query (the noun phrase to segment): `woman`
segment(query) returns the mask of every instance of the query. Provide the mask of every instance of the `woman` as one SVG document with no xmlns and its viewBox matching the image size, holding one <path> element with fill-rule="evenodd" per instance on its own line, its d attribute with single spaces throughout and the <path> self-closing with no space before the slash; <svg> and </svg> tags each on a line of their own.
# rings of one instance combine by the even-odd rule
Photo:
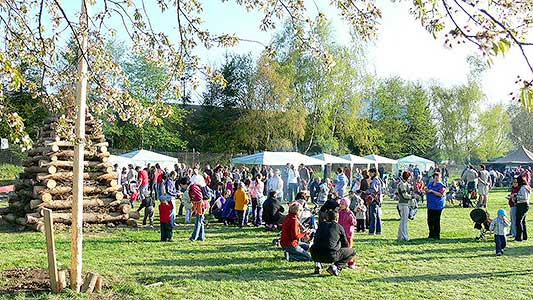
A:
<svg viewBox="0 0 533 300">
<path fill-rule="evenodd" d="M 528 184 L 523 176 L 519 176 L 518 179 L 518 185 L 520 189 L 516 197 L 516 232 L 515 241 L 527 240 L 526 219 L 526 215 L 529 208 L 530 200 L 531 188 Z"/>
<path fill-rule="evenodd" d="M 252 204 L 252 223 L 256 226 L 260 226 L 262 223 L 262 201 L 264 200 L 263 196 L 264 184 L 261 178 L 262 176 L 258 171 L 254 178 L 251 182 L 249 186 L 249 192 Z"/>
<path fill-rule="evenodd" d="M 445 192 L 446 188 L 441 182 L 441 174 L 437 172 L 433 174 L 433 181 L 430 182 L 426 188 L 427 206 L 427 213 L 428 217 L 427 221 L 429 230 L 429 234 L 428 238 L 440 239 L 440 222 L 442 211 L 445 206 Z"/>
<path fill-rule="evenodd" d="M 516 237 L 516 227 L 517 229 L 516 223 L 517 225 L 516 218 L 516 197 L 521 188 L 518 184 L 518 178 L 514 177 L 512 181 L 511 192 L 510 196 L 509 197 L 508 205 L 510 206 L 511 228 L 510 233 L 513 237 Z"/>
<path fill-rule="evenodd" d="M 370 225 L 369 226 L 369 234 L 372 235 L 376 234 L 379 235 L 382 233 L 381 214 L 381 207 L 383 188 L 382 182 L 379 177 L 379 174 L 375 168 L 371 168 L 369 171 L 369 175 L 371 178 L 371 182 L 368 189 L 368 194 L 369 212 Z"/>
<path fill-rule="evenodd" d="M 355 255 L 355 250 L 349 247 L 348 241 L 344 229 L 338 222 L 338 214 L 335 208 L 332 210 L 328 210 L 322 213 L 324 218 L 322 222 L 320 223 L 316 232 L 313 245 L 310 250 L 311 251 L 311 255 L 316 264 L 315 270 L 315 274 L 319 274 L 322 267 L 321 263 L 332 263 L 326 271 L 332 275 L 336 276 L 340 275 L 340 271 Z"/>
<path fill-rule="evenodd" d="M 284 216 L 282 213 L 284 212 L 284 208 L 280 200 L 279 200 L 277 191 L 270 191 L 268 197 L 263 205 L 263 209 L 262 218 L 267 228 L 273 230 L 280 226 L 283 220 Z"/>
<path fill-rule="evenodd" d="M 285 258 L 290 261 L 310 261 L 311 257 L 308 252 L 309 248 L 309 244 L 302 242 L 301 239 L 309 235 L 310 231 L 307 230 L 303 232 L 300 231 L 300 226 L 299 219 L 303 208 L 298 202 L 294 202 L 289 207 L 289 214 L 285 218 L 282 225 L 282 229 L 280 241 L 280 245 L 285 252 Z"/>
<path fill-rule="evenodd" d="M 409 204 L 413 197 L 413 188 L 409 182 L 411 175 L 410 171 L 404 171 L 402 174 L 402 180 L 398 186 L 398 197 L 399 195 L 398 209 L 400 216 L 400 222 L 398 230 L 398 242 L 403 240 L 407 241 L 409 240 L 408 233 L 408 223 L 410 207 Z"/>
<path fill-rule="evenodd" d="M 287 183 L 288 181 L 288 202 L 290 203 L 294 201 L 295 197 L 298 192 L 298 185 L 300 178 L 299 179 L 299 174 L 295 169 L 294 165 L 291 164 L 289 169 L 288 172 Z"/>
</svg>

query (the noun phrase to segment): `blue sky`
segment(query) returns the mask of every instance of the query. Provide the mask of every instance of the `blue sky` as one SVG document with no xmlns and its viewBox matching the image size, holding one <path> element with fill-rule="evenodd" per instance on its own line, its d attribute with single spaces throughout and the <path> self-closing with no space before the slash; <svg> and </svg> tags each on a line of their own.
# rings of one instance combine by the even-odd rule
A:
<svg viewBox="0 0 533 300">
<path fill-rule="evenodd" d="M 476 52 L 475 46 L 467 44 L 457 49 L 444 49 L 442 40 L 435 40 L 408 12 L 409 5 L 406 1 L 393 3 L 389 1 L 379 1 L 383 16 L 379 37 L 369 48 L 369 70 L 380 77 L 399 76 L 405 79 L 426 81 L 435 80 L 449 86 L 466 82 L 468 67 L 465 57 Z M 233 1 L 205 0 L 202 18 L 205 22 L 203 27 L 214 33 L 233 33 L 241 38 L 259 41 L 268 45 L 274 32 L 264 32 L 259 30 L 261 14 L 247 11 Z M 513 48 L 505 57 L 496 58 L 493 67 L 483 75 L 483 87 L 487 97 L 487 103 L 510 103 L 509 93 L 517 89 L 513 82 L 517 75 L 531 76 L 517 48 Z M 227 48 L 198 49 L 202 62 L 215 66 L 221 63 L 226 52 L 243 53 L 251 52 L 256 58 L 264 48 L 259 43 L 241 42 L 237 47 Z M 347 43 L 349 38 L 347 25 L 339 17 L 336 10 L 329 6 L 329 1 L 315 0 L 318 6 L 333 24 L 339 43 Z M 175 18 L 172 13 L 158 14 L 155 7 L 147 9 L 160 17 L 152 19 L 152 26 L 173 36 L 176 31 Z M 79 1 L 67 1 L 65 5 L 70 15 L 79 12 Z M 307 2 L 311 16 L 317 12 L 312 0 Z M 194 94 L 199 95 L 203 88 Z M 119 27 L 117 22 L 111 26 Z M 528 52 L 533 56 L 533 52 Z"/>
</svg>

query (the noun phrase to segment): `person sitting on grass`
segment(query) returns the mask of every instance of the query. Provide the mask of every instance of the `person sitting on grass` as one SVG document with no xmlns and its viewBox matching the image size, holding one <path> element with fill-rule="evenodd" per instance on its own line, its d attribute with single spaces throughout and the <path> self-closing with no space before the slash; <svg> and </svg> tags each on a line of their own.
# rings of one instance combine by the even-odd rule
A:
<svg viewBox="0 0 533 300">
<path fill-rule="evenodd" d="M 263 204 L 262 218 L 268 230 L 274 230 L 278 228 L 282 223 L 285 216 L 283 215 L 284 209 L 281 202 L 278 197 L 277 192 L 274 190 L 269 192 L 268 198 L 266 200 Z"/>
<path fill-rule="evenodd" d="M 172 241 L 172 230 L 173 226 L 172 221 L 171 214 L 174 208 L 174 207 L 169 197 L 161 197 L 161 202 L 159 206 L 160 224 L 161 236 L 161 242 L 168 241 Z"/>
<path fill-rule="evenodd" d="M 311 234 L 311 230 L 307 230 L 301 233 L 299 219 L 303 207 L 297 202 L 293 202 L 289 207 L 289 214 L 285 218 L 282 225 L 282 229 L 280 241 L 280 245 L 284 251 L 285 257 L 288 261 L 310 261 L 311 257 L 308 252 L 309 248 L 309 244 L 300 240 Z"/>
<path fill-rule="evenodd" d="M 349 247 L 348 241 L 344 229 L 338 222 L 338 214 L 336 209 L 322 212 L 323 217 L 323 221 L 320 222 L 314 238 L 314 243 L 310 249 L 311 255 L 315 263 L 315 274 L 319 274 L 322 268 L 322 263 L 332 263 L 326 271 L 330 274 L 336 276 L 340 276 L 340 271 L 355 255 L 355 250 Z"/>
<path fill-rule="evenodd" d="M 497 211 L 498 217 L 493 219 L 489 227 L 490 231 L 494 233 L 495 240 L 496 254 L 498 256 L 502 256 L 503 252 L 506 247 L 506 242 L 507 228 L 511 225 L 510 221 L 506 218 L 506 212 L 502 207 Z"/>
</svg>

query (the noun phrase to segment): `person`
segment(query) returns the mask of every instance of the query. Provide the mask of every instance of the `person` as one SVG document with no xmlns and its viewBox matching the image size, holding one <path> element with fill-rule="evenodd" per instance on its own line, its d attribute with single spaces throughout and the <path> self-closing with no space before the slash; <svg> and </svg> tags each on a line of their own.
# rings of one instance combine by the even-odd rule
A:
<svg viewBox="0 0 533 300">
<path fill-rule="evenodd" d="M 418 166 L 419 165 L 415 165 L 412 172 L 413 174 L 413 178 L 418 179 L 420 175 L 421 178 L 421 172 Z"/>
<path fill-rule="evenodd" d="M 462 179 L 466 184 L 468 192 L 471 193 L 472 191 L 476 191 L 476 183 L 478 176 L 477 172 L 472 165 L 469 165 L 464 171 L 462 176 L 461 177 Z"/>
<path fill-rule="evenodd" d="M 330 209 L 321 213 L 323 219 L 319 224 L 315 233 L 314 242 L 310 249 L 312 258 L 315 262 L 315 274 L 319 274 L 322 268 L 322 263 L 332 263 L 326 271 L 330 274 L 336 276 L 340 276 L 340 271 L 355 255 L 355 251 L 353 248 L 349 248 L 348 241 L 346 234 L 342 226 L 337 222 L 339 217 L 336 209 Z"/>
<path fill-rule="evenodd" d="M 497 218 L 493 219 L 490 225 L 489 230 L 494 233 L 496 253 L 497 256 L 502 256 L 503 252 L 506 247 L 506 242 L 507 228 L 511 225 L 509 220 L 507 219 L 505 210 L 501 207 L 497 212 Z"/>
<path fill-rule="evenodd" d="M 516 197 L 516 234 L 515 241 L 527 240 L 528 236 L 527 234 L 526 221 L 526 214 L 529 209 L 530 201 L 531 188 L 528 184 L 523 176 L 519 176 L 518 179 L 518 185 L 520 188 L 518 193 Z"/>
<path fill-rule="evenodd" d="M 410 208 L 410 203 L 413 198 L 413 188 L 410 183 L 411 172 L 405 170 L 402 174 L 402 180 L 398 186 L 397 190 L 398 194 L 398 209 L 400 216 L 400 222 L 398 230 L 398 235 L 397 237 L 398 241 L 403 241 L 401 240 L 409 241 L 408 230 L 408 224 Z"/>
<path fill-rule="evenodd" d="M 310 175 L 309 169 L 302 163 L 299 167 L 298 169 L 300 181 L 300 184 L 299 189 L 301 190 L 305 190 L 307 186 L 309 186 L 311 178 Z"/>
<path fill-rule="evenodd" d="M 176 197 L 178 196 L 178 192 L 176 188 L 176 173 L 175 171 L 171 171 L 164 182 L 164 187 L 165 195 L 168 195 L 173 207 L 171 214 L 171 224 L 173 228 L 175 226 L 176 206 Z"/>
<path fill-rule="evenodd" d="M 335 186 L 335 191 L 338 195 L 340 197 L 344 197 L 346 193 L 346 189 L 348 185 L 348 179 L 345 174 L 342 168 L 338 168 L 337 170 L 337 174 L 334 180 Z"/>
<path fill-rule="evenodd" d="M 295 197 L 299 190 L 299 188 L 298 190 L 299 184 L 300 177 L 299 179 L 299 174 L 295 169 L 294 165 L 291 164 L 288 171 L 287 181 L 288 183 L 288 202 L 290 203 L 294 201 Z"/>
<path fill-rule="evenodd" d="M 148 191 L 149 183 L 148 169 L 142 169 L 138 166 L 134 169 L 137 171 L 138 185 L 139 194 L 139 198 L 142 202 L 146 195 L 145 191 Z"/>
<path fill-rule="evenodd" d="M 422 178 L 422 175 L 418 175 L 418 176 L 415 181 L 414 186 L 414 190 L 415 196 L 417 199 L 418 202 L 419 200 L 422 204 L 424 201 L 424 197 L 426 186 Z"/>
<path fill-rule="evenodd" d="M 141 199 L 143 199 L 142 200 L 141 204 L 137 210 L 137 212 L 140 212 L 144 207 L 144 212 L 143 225 L 146 225 L 148 219 L 150 227 L 151 228 L 153 229 L 154 206 L 155 204 L 153 199 L 149 193 L 148 189 L 144 189 L 142 193 L 144 194 Z"/>
<path fill-rule="evenodd" d="M 161 241 L 172 241 L 172 232 L 173 222 L 171 218 L 171 214 L 174 208 L 172 202 L 163 197 L 159 206 L 160 225 L 161 235 Z"/>
<path fill-rule="evenodd" d="M 189 180 L 185 177 L 180 180 L 181 196 L 181 203 L 180 207 L 183 207 L 185 210 L 185 223 L 187 224 L 191 223 L 192 215 L 192 204 L 189 193 L 189 189 L 191 184 Z"/>
<path fill-rule="evenodd" d="M 427 206 L 427 222 L 429 230 L 429 234 L 428 238 L 436 239 L 440 239 L 440 234 L 441 230 L 440 223 L 442 211 L 445 206 L 445 193 L 446 187 L 441 182 L 441 174 L 436 171 L 433 175 L 433 181 L 430 182 L 426 188 Z"/>
<path fill-rule="evenodd" d="M 248 214 L 246 213 L 248 209 L 249 199 L 248 195 L 245 190 L 245 184 L 242 182 L 240 182 L 237 189 L 234 194 L 235 208 L 236 211 L 238 216 L 238 226 L 241 228 L 248 225 Z"/>
<path fill-rule="evenodd" d="M 357 223 L 356 218 L 353 212 L 349 208 L 352 201 L 348 198 L 345 197 L 340 200 L 339 211 L 339 217 L 338 222 L 343 228 L 345 232 L 348 244 L 348 248 L 352 248 L 353 240 L 353 236 Z M 348 268 L 355 268 L 355 255 L 348 263 Z"/>
<path fill-rule="evenodd" d="M 125 195 L 130 195 L 130 190 L 129 185 L 130 183 L 128 179 L 128 172 L 126 168 L 127 167 L 123 167 L 120 174 L 120 184 L 122 188 L 122 193 Z M 131 203 L 132 207 L 133 209 L 133 203 Z"/>
<path fill-rule="evenodd" d="M 318 197 L 320 190 L 320 179 L 319 177 L 315 177 L 311 182 L 309 186 L 309 189 L 311 200 L 312 203 L 317 204 L 318 202 Z"/>
<path fill-rule="evenodd" d="M 283 212 L 284 212 L 284 208 L 282 204 L 277 195 L 278 191 L 270 191 L 268 196 L 266 200 L 263 204 L 262 218 L 264 222 L 268 229 L 273 230 L 279 227 L 282 223 L 284 217 Z"/>
<path fill-rule="evenodd" d="M 357 224 L 357 232 L 365 232 L 366 217 L 366 213 L 367 209 L 363 199 L 359 198 L 355 209 L 355 213 Z"/>
<path fill-rule="evenodd" d="M 289 188 L 288 179 L 288 175 L 290 168 L 290 163 L 288 163 L 282 168 L 281 173 L 281 181 L 283 184 L 283 194 L 278 196 L 282 196 L 282 198 L 286 201 L 289 199 L 288 194 Z"/>
<path fill-rule="evenodd" d="M 317 198 L 317 203 L 320 205 L 324 204 L 328 199 L 329 191 L 330 191 L 329 186 L 329 178 L 324 178 L 319 186 L 319 192 Z"/>
<path fill-rule="evenodd" d="M 516 237 L 516 206 L 516 197 L 519 191 L 520 191 L 520 187 L 518 184 L 518 178 L 514 177 L 512 181 L 511 189 L 511 193 L 507 196 L 508 198 L 508 204 L 510 208 L 510 212 L 511 226 L 510 234 L 514 237 Z"/>
<path fill-rule="evenodd" d="M 280 240 L 280 245 L 284 251 L 285 257 L 288 261 L 310 261 L 311 257 L 308 251 L 310 245 L 300 240 L 312 233 L 308 230 L 301 232 L 299 220 L 303 208 L 298 202 L 290 203 L 288 215 L 284 218 Z"/>
<path fill-rule="evenodd" d="M 380 235 L 382 232 L 381 216 L 382 190 L 382 183 L 380 179 L 377 171 L 374 167 L 369 170 L 369 175 L 372 181 L 371 182 L 368 190 L 370 199 L 366 202 L 370 203 L 369 213 L 370 219 L 369 234 L 372 235 L 376 234 Z"/>
<path fill-rule="evenodd" d="M 329 163 L 324 166 L 324 178 L 328 178 L 329 180 L 331 173 L 332 165 L 333 164 Z"/>
<path fill-rule="evenodd" d="M 201 186 L 196 182 L 192 182 L 189 187 L 189 191 L 188 191 L 190 199 L 192 203 L 192 212 L 195 217 L 195 226 L 192 233 L 191 237 L 189 239 L 190 241 L 194 241 L 198 240 L 203 241 L 205 238 L 205 230 L 204 217 L 205 209 L 203 201 L 203 196 Z"/>
<path fill-rule="evenodd" d="M 263 196 L 264 184 L 261 179 L 262 176 L 258 171 L 254 178 L 251 182 L 249 186 L 249 191 L 252 204 L 252 223 L 256 226 L 260 226 L 262 223 L 262 200 L 264 200 Z"/>
<path fill-rule="evenodd" d="M 267 192 L 276 191 L 276 195 L 281 202 L 283 199 L 282 197 L 284 193 L 284 182 L 282 178 L 280 176 L 280 170 L 276 169 L 273 175 L 267 182 Z"/>
<path fill-rule="evenodd" d="M 214 216 L 218 221 L 223 222 L 223 208 L 227 198 L 230 196 L 230 192 L 227 190 L 223 192 L 219 194 L 219 195 L 216 199 L 211 207 L 211 211 L 210 214 Z"/>
<path fill-rule="evenodd" d="M 485 165 L 481 164 L 480 166 L 481 170 L 479 173 L 478 184 L 478 189 L 479 197 L 477 207 L 487 208 L 488 195 L 490 188 L 492 185 L 490 174 L 486 169 Z"/>
</svg>

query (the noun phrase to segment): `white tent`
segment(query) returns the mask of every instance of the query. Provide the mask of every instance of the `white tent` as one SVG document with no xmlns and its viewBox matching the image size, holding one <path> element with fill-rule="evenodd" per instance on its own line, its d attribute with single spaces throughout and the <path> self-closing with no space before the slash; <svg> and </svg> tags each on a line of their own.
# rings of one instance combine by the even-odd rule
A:
<svg viewBox="0 0 533 300">
<path fill-rule="evenodd" d="M 232 164 L 257 165 L 279 166 L 283 166 L 287 164 L 287 163 L 291 163 L 296 166 L 301 164 L 308 165 L 319 165 L 321 166 L 325 164 L 325 162 L 321 160 L 311 157 L 295 152 L 267 152 L 263 152 L 241 157 L 235 158 L 231 161 Z"/>
<path fill-rule="evenodd" d="M 334 164 L 349 165 L 353 164 L 349 160 L 339 157 L 328 154 L 322 153 L 323 154 L 318 154 L 311 157 L 324 161 L 324 163 L 329 164 Z"/>
<path fill-rule="evenodd" d="M 398 168 L 401 170 L 402 166 L 409 165 L 418 165 L 421 170 L 426 171 L 430 169 L 431 167 L 435 167 L 435 162 L 432 161 L 415 155 L 409 155 L 398 160 Z"/>
<path fill-rule="evenodd" d="M 373 161 L 373 162 L 376 166 L 379 165 L 385 164 L 386 165 L 395 165 L 397 164 L 397 160 L 395 160 L 381 156 L 373 154 L 363 157 L 366 158 Z"/>
<path fill-rule="evenodd" d="M 110 163 L 114 165 L 114 164 L 118 164 L 119 168 L 120 171 L 122 167 L 126 167 L 130 164 L 134 164 L 134 162 L 129 158 L 124 157 L 115 155 L 110 155 L 109 160 Z"/>
<path fill-rule="evenodd" d="M 350 161 L 352 165 L 366 165 L 368 169 L 368 167 L 372 164 L 375 164 L 375 161 L 359 156 L 354 155 L 350 154 L 345 154 L 347 155 L 341 156 L 341 157 Z"/>
<path fill-rule="evenodd" d="M 143 167 L 149 163 L 153 165 L 157 163 L 163 168 L 166 167 L 173 170 L 174 164 L 178 164 L 178 159 L 173 157 L 161 154 L 146 150 L 138 150 L 130 152 L 120 155 L 120 157 L 127 158 L 131 159 L 132 163 L 137 166 L 137 165 Z"/>
</svg>

